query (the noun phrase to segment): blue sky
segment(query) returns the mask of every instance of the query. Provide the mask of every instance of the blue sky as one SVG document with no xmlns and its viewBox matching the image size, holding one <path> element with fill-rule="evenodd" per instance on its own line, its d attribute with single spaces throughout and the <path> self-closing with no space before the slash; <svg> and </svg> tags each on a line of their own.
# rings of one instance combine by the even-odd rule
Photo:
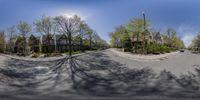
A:
<svg viewBox="0 0 200 100">
<path fill-rule="evenodd" d="M 31 23 L 35 20 L 41 18 L 42 15 L 52 16 L 77 14 L 81 16 L 91 27 L 97 31 L 102 38 L 108 41 L 110 40 L 108 33 L 114 31 L 114 28 L 122 24 L 124 25 L 132 18 L 138 18 L 142 17 L 142 11 L 145 11 L 147 19 L 151 20 L 151 24 L 154 29 L 164 32 L 168 28 L 174 28 L 178 32 L 178 36 L 182 38 L 187 46 L 191 41 L 200 30 L 199 25 L 200 27 L 200 0 L 0 0 L 0 29 L 3 30 L 10 26 L 15 25 L 22 20 Z"/>
</svg>

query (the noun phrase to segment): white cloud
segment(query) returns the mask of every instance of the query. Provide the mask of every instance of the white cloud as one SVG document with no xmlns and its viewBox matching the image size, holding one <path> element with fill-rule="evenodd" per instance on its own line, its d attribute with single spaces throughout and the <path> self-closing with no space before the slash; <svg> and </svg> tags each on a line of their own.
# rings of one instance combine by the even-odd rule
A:
<svg viewBox="0 0 200 100">
<path fill-rule="evenodd" d="M 87 20 L 90 15 L 91 17 L 90 13 L 89 13 L 83 9 L 80 10 L 76 9 L 70 9 L 70 10 L 67 8 L 58 8 L 60 9 L 55 9 L 49 10 L 51 11 L 46 14 L 54 17 L 57 16 L 58 16 L 72 17 L 74 15 L 79 15 L 77 16 L 81 17 L 81 19 L 86 21 Z"/>
<path fill-rule="evenodd" d="M 191 44 L 193 39 L 194 39 L 195 35 L 187 33 L 183 35 L 185 36 L 182 37 L 182 41 L 183 40 L 186 47 L 187 47 Z"/>
<path fill-rule="evenodd" d="M 192 42 L 192 41 L 195 37 L 198 32 L 194 27 L 187 25 L 180 25 L 178 28 L 178 33 L 182 34 L 181 35 L 181 38 L 183 41 L 186 47 L 188 47 Z"/>
</svg>

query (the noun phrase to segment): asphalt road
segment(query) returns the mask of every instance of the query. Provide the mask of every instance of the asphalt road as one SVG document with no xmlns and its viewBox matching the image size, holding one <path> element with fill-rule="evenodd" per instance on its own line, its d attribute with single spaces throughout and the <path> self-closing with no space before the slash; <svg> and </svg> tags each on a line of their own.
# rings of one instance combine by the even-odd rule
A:
<svg viewBox="0 0 200 100">
<path fill-rule="evenodd" d="M 165 70 L 169 71 L 178 76 L 179 75 L 183 74 L 187 74 L 189 72 L 194 72 L 194 68 L 200 66 L 200 55 L 191 53 L 189 51 L 181 52 L 180 52 L 176 54 L 170 55 L 164 58 L 159 61 L 140 61 L 119 56 L 113 52 L 109 50 L 106 50 L 104 53 L 108 55 L 109 55 L 110 58 L 115 61 L 125 65 L 129 67 L 130 68 L 151 68 L 156 72 L 160 72 L 161 70 Z"/>
<path fill-rule="evenodd" d="M 189 71 L 193 71 L 195 66 L 199 67 L 200 63 L 200 55 L 194 54 L 187 52 L 182 53 L 178 53 L 174 55 L 167 56 L 166 58 L 159 61 L 139 61 L 123 57 L 118 56 L 114 53 L 108 49 L 108 50 L 99 51 L 95 53 L 85 54 L 74 58 L 70 60 L 66 59 L 62 59 L 54 61 L 31 61 L 15 59 L 3 56 L 0 56 L 0 100 L 56 100 L 54 99 L 64 100 L 68 99 L 75 100 L 106 100 L 110 99 L 115 100 L 130 100 L 134 99 L 141 100 L 186 100 L 192 98 L 198 100 L 199 94 L 200 83 L 194 81 L 195 84 L 185 84 L 191 81 L 192 76 L 185 76 L 182 78 L 177 78 L 169 73 L 167 72 L 163 72 L 160 74 L 155 75 L 154 71 L 155 72 L 159 73 L 160 71 L 165 69 L 169 71 L 178 76 L 182 73 L 185 74 Z M 153 70 L 145 69 L 146 68 L 154 69 Z M 198 76 L 194 78 L 199 78 Z M 184 80 L 189 78 L 189 80 Z"/>
<path fill-rule="evenodd" d="M 140 68 L 138 69 L 145 68 L 151 68 L 156 72 L 161 72 L 159 71 L 164 70 L 171 71 L 173 74 L 177 75 L 186 74 L 189 72 L 193 72 L 195 67 L 196 67 L 200 66 L 200 56 L 199 54 L 195 54 L 188 52 L 190 51 L 181 52 L 171 55 L 168 56 L 162 59 L 159 60 L 161 61 L 147 61 L 137 60 L 131 59 L 127 57 L 122 57 L 111 51 L 112 50 L 107 49 L 107 50 L 100 51 L 97 53 L 101 53 L 102 55 L 106 55 L 101 58 L 101 59 L 105 59 L 120 63 L 129 68 Z M 0 56 L 0 67 L 2 67 L 6 66 L 7 62 L 11 60 L 12 59 L 6 56 Z M 87 59 L 89 63 L 90 61 L 88 60 L 95 59 L 97 60 L 96 62 L 99 63 L 98 60 L 99 60 L 101 60 L 97 57 L 93 55 L 87 55 L 79 58 L 83 59 Z M 38 66 L 36 65 L 35 65 L 36 68 Z M 109 65 L 107 66 L 111 66 L 113 65 Z M 52 57 L 51 60 L 53 60 Z M 40 62 L 41 64 L 43 63 L 41 62 Z M 89 59 L 86 58 L 88 57 Z M 32 60 L 31 58 L 30 61 Z M 33 66 L 34 68 L 34 65 L 32 65 Z M 47 63 L 46 61 L 45 63 Z"/>
</svg>

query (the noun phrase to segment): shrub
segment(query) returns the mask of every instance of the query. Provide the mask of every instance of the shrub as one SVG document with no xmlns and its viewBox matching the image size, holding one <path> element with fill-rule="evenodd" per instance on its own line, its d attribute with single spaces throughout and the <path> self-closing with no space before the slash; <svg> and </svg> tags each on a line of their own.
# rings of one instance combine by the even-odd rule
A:
<svg viewBox="0 0 200 100">
<path fill-rule="evenodd" d="M 60 53 L 47 53 L 43 56 L 46 57 L 58 57 L 63 55 Z"/>
<path fill-rule="evenodd" d="M 160 53 L 160 49 L 159 44 L 153 43 L 151 45 L 150 43 L 147 47 L 147 53 L 150 54 L 159 54 Z"/>
<path fill-rule="evenodd" d="M 163 53 L 168 53 L 172 50 L 170 48 L 165 45 L 161 45 L 160 49 L 161 47 L 160 51 L 165 52 Z"/>
<path fill-rule="evenodd" d="M 82 53 L 79 51 L 74 51 L 70 53 L 73 55 Z M 69 52 L 68 52 L 63 53 L 69 55 Z"/>
<path fill-rule="evenodd" d="M 154 43 L 150 44 L 147 46 L 147 53 L 150 54 L 156 54 L 165 53 L 169 53 L 171 50 L 168 46 L 160 44 Z"/>
</svg>

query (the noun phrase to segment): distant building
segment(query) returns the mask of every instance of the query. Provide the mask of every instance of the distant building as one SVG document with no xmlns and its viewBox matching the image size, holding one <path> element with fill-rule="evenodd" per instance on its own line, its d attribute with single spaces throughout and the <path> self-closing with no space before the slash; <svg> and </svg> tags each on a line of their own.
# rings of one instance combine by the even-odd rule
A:
<svg viewBox="0 0 200 100">
<path fill-rule="evenodd" d="M 23 50 L 26 43 L 24 42 L 27 41 L 29 50 L 31 52 L 40 52 L 47 53 L 58 52 L 62 53 L 70 51 L 69 50 L 69 45 L 67 36 L 62 34 L 57 34 L 53 36 L 48 36 L 44 35 L 37 37 L 32 34 L 28 37 L 28 39 L 26 40 L 21 37 L 18 37 L 14 39 L 14 52 L 17 53 L 21 53 L 25 50 Z M 75 51 L 80 50 L 80 43 L 79 38 L 76 37 L 72 39 L 72 50 Z"/>
<path fill-rule="evenodd" d="M 44 35 L 43 34 L 41 43 L 42 47 L 42 52 L 47 53 L 51 53 L 55 51 L 55 46 L 54 37 L 51 35 Z"/>
<path fill-rule="evenodd" d="M 154 40 L 156 43 L 163 44 L 164 42 L 163 36 L 159 33 L 161 32 L 157 32 L 155 36 L 154 35 Z"/>
<path fill-rule="evenodd" d="M 39 52 L 40 50 L 40 37 L 35 37 L 32 33 L 29 38 L 28 42 L 30 49 L 31 52 Z"/>
<path fill-rule="evenodd" d="M 61 53 L 66 52 L 69 50 L 68 47 L 68 40 L 67 36 L 63 34 L 61 35 L 62 34 L 58 34 L 56 35 L 55 36 L 55 41 L 56 39 L 55 44 L 56 46 L 55 47 L 57 52 L 63 52 Z"/>
<path fill-rule="evenodd" d="M 145 36 L 145 40 L 147 43 L 148 44 L 152 43 L 153 41 L 153 36 L 151 32 L 147 30 L 146 29 L 143 33 L 143 36 Z"/>
<path fill-rule="evenodd" d="M 137 44 L 143 45 L 141 44 L 145 43 L 146 40 L 147 44 L 151 43 L 152 41 L 153 43 L 153 38 L 152 33 L 147 30 L 145 31 L 141 34 L 134 34 L 131 39 L 132 45 L 135 46 Z"/>
<path fill-rule="evenodd" d="M 15 39 L 14 42 L 14 53 L 21 53 L 25 52 L 26 47 L 25 49 L 26 43 L 26 38 L 23 37 L 19 37 Z"/>
</svg>

